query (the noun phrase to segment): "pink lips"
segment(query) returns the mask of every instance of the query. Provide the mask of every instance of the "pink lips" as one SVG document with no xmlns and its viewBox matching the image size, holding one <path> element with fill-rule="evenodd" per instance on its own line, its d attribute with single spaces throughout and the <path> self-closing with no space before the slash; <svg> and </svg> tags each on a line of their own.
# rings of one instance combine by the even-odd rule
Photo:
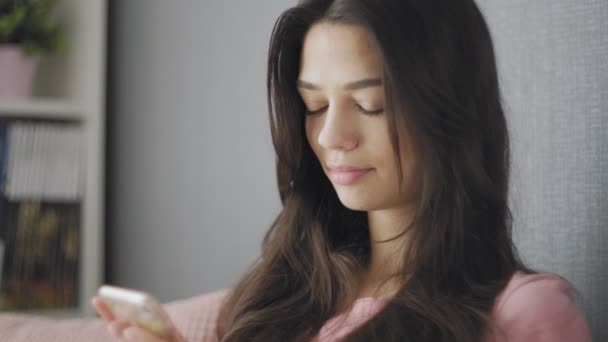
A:
<svg viewBox="0 0 608 342">
<path fill-rule="evenodd" d="M 330 166 L 329 169 L 330 179 L 335 183 L 343 185 L 348 185 L 353 183 L 359 179 L 367 173 L 372 170 L 371 168 L 367 169 L 358 168 L 354 167 L 342 166 Z"/>
</svg>

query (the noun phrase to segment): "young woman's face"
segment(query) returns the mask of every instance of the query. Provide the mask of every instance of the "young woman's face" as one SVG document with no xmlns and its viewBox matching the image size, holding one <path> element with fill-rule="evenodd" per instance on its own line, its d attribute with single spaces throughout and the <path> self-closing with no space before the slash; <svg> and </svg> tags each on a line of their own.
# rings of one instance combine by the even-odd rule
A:
<svg viewBox="0 0 608 342">
<path fill-rule="evenodd" d="M 412 186 L 418 181 L 413 179 L 413 169 L 414 159 L 407 144 L 405 130 L 399 131 L 403 170 L 403 187 L 399 188 L 397 165 L 391 143 L 387 121 L 384 111 L 384 90 L 381 79 L 382 73 L 381 59 L 373 42 L 363 28 L 353 25 L 329 23 L 318 23 L 309 30 L 304 40 L 297 88 L 308 112 L 305 121 L 306 136 L 325 173 L 333 185 L 341 202 L 349 209 L 367 211 L 402 207 L 408 204 L 414 194 Z"/>
</svg>

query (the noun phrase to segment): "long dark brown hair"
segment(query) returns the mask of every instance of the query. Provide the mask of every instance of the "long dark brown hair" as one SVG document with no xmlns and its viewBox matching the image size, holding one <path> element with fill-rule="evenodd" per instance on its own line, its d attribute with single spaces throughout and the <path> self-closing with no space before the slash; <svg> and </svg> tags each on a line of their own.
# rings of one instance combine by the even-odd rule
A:
<svg viewBox="0 0 608 342">
<path fill-rule="evenodd" d="M 414 146 L 420 173 L 420 194 L 413 223 L 404 228 L 412 248 L 406 249 L 402 272 L 394 276 L 404 281 L 399 291 L 378 314 L 350 334 L 345 341 L 480 341 L 491 327 L 490 314 L 495 300 L 516 270 L 530 272 L 518 258 L 511 236 L 511 215 L 508 205 L 510 155 L 507 124 L 502 107 L 493 46 L 490 33 L 480 10 L 472 0 L 304 0 L 283 13 L 275 24 L 269 48 L 267 87 L 272 137 L 275 150 L 278 186 L 283 208 L 264 238 L 262 255 L 232 290 L 221 311 L 217 331 L 221 341 L 307 341 L 317 334 L 322 325 L 355 299 L 354 275 L 369 263 L 370 242 L 366 212 L 354 211 L 343 206 L 307 141 L 304 128 L 305 106 L 296 89 L 303 39 L 311 26 L 320 22 L 355 24 L 365 28 L 375 40 L 382 56 L 386 114 L 396 159 L 400 157 L 399 134 L 407 133 Z M 400 123 L 406 123 L 407 132 L 399 131 Z M 403 173 L 399 162 L 399 176 Z"/>
</svg>

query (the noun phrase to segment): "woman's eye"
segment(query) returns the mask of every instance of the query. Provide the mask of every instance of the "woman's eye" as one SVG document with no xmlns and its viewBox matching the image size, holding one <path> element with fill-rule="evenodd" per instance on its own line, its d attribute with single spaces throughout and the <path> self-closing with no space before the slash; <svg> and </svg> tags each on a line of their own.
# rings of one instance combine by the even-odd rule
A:
<svg viewBox="0 0 608 342">
<path fill-rule="evenodd" d="M 382 108 L 374 110 L 367 110 L 361 106 L 357 104 L 356 103 L 357 110 L 362 113 L 366 115 L 379 115 L 383 113 L 384 112 L 384 108 Z M 327 110 L 328 106 L 324 106 L 324 107 L 314 110 L 305 109 L 305 114 L 308 115 L 313 115 L 322 113 L 326 110 Z"/>
<path fill-rule="evenodd" d="M 364 114 L 369 115 L 379 115 L 383 113 L 384 112 L 384 108 L 382 108 L 374 110 L 367 110 L 360 105 L 358 104 L 356 104 L 357 109 Z"/>
<path fill-rule="evenodd" d="M 305 113 L 306 115 L 310 115 L 319 114 L 326 110 L 328 106 L 326 106 L 319 109 L 313 110 L 305 109 Z"/>
</svg>

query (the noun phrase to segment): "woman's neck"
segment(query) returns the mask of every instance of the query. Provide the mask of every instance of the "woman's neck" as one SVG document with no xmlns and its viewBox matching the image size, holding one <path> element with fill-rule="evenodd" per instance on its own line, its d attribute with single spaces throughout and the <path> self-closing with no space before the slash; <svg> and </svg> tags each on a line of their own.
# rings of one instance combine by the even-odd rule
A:
<svg viewBox="0 0 608 342">
<path fill-rule="evenodd" d="M 357 284 L 360 284 L 357 298 L 374 297 L 391 297 L 398 291 L 402 284 L 402 277 L 396 277 L 389 280 L 394 274 L 401 274 L 403 271 L 403 264 L 404 256 L 407 246 L 407 234 L 402 234 L 405 228 L 412 220 L 411 210 L 407 210 L 404 208 L 395 208 L 368 212 L 368 220 L 370 243 L 370 259 L 367 268 L 358 274 Z M 385 241 L 395 238 L 396 236 L 400 237 L 390 241 Z"/>
<path fill-rule="evenodd" d="M 374 277 L 384 277 L 392 273 L 400 271 L 402 267 L 403 256 L 407 247 L 407 234 L 403 234 L 404 229 L 412 222 L 412 216 L 411 211 L 402 208 L 368 211 L 368 221 L 370 244 L 370 259 L 368 267 L 370 275 Z"/>
<path fill-rule="evenodd" d="M 394 296 L 400 288 L 400 285 L 398 281 L 394 279 L 389 281 L 383 281 L 388 278 L 379 278 L 376 276 L 371 276 L 368 270 L 364 270 L 357 275 L 357 280 L 358 287 L 356 299 L 371 298 L 369 297 L 378 298 L 390 298 Z"/>
</svg>

